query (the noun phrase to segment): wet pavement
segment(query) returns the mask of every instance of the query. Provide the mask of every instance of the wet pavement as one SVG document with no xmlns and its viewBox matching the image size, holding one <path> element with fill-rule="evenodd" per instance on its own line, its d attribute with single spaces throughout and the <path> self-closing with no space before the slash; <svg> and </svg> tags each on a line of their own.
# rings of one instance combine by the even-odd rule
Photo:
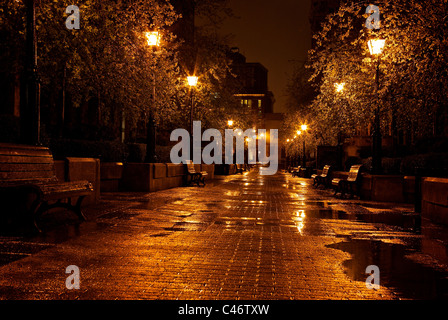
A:
<svg viewBox="0 0 448 320">
<path fill-rule="evenodd" d="M 87 222 L 79 223 L 74 215 L 59 212 L 45 215 L 40 223 L 46 233 L 34 237 L 6 234 L 0 235 L 0 299 L 208 299 L 280 300 L 327 299 L 448 299 L 448 286 L 447 229 L 430 223 L 416 215 L 411 205 L 340 199 L 333 197 L 331 191 L 313 188 L 309 179 L 294 178 L 284 172 L 273 176 L 260 176 L 255 171 L 241 175 L 219 177 L 203 187 L 183 187 L 151 193 L 104 193 L 100 204 L 86 208 Z M 380 289 L 367 289 L 365 268 L 371 265 L 379 266 Z M 80 273 L 80 288 L 69 290 L 66 286 L 66 268 L 71 265 L 78 266 Z"/>
</svg>

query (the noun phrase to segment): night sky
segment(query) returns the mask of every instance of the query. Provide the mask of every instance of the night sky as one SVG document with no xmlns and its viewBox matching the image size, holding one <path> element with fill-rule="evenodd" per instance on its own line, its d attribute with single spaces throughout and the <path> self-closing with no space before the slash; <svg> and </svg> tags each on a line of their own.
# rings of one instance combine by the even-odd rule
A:
<svg viewBox="0 0 448 320">
<path fill-rule="evenodd" d="M 239 48 L 241 53 L 247 57 L 247 62 L 260 62 L 269 70 L 269 89 L 274 92 L 275 99 L 274 112 L 283 112 L 285 101 L 284 95 L 287 82 L 295 65 L 306 58 L 307 51 L 310 47 L 311 39 L 311 33 L 309 23 L 309 11 L 311 0 L 230 0 L 230 4 L 237 18 L 228 19 L 222 29 L 223 33 L 230 33 L 234 35 L 231 45 Z"/>
</svg>

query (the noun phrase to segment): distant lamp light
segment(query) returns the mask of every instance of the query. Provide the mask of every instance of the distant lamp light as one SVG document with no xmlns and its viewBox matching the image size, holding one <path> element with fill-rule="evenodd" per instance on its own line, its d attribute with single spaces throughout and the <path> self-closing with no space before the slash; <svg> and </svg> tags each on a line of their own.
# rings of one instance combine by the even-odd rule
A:
<svg viewBox="0 0 448 320">
<path fill-rule="evenodd" d="M 290 141 L 290 139 L 287 139 L 288 144 Z"/>
<path fill-rule="evenodd" d="M 372 39 L 368 41 L 368 45 L 369 49 L 371 55 L 380 55 L 383 51 L 385 44 L 386 40 L 382 39 Z"/>
<path fill-rule="evenodd" d="M 301 125 L 301 127 L 302 131 L 307 131 L 308 127 L 305 123 L 304 125 Z"/>
<path fill-rule="evenodd" d="M 146 32 L 147 44 L 150 46 L 158 46 L 160 42 L 160 38 L 159 33 L 160 32 L 154 31 L 150 32 Z"/>
<path fill-rule="evenodd" d="M 227 124 L 229 125 L 227 126 L 233 126 L 234 123 L 233 120 L 228 120 Z"/>
<path fill-rule="evenodd" d="M 336 83 L 335 86 L 337 92 L 342 92 L 344 90 L 345 84 L 346 83 Z"/>
<path fill-rule="evenodd" d="M 303 133 L 299 130 L 295 133 L 297 133 L 297 135 L 301 135 Z"/>
<path fill-rule="evenodd" d="M 198 77 L 194 76 L 188 76 L 187 78 L 188 84 L 190 87 L 195 86 L 197 85 L 198 81 Z"/>
</svg>

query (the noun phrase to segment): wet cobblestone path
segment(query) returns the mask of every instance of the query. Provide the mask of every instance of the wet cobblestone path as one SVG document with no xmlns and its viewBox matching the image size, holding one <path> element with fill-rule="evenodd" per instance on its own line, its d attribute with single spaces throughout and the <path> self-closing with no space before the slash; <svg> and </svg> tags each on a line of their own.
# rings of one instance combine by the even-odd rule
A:
<svg viewBox="0 0 448 320">
<path fill-rule="evenodd" d="M 89 222 L 55 228 L 46 234 L 32 239 L 1 237 L 2 251 L 15 251 L 10 246 L 17 246 L 17 260 L 4 263 L 0 268 L 0 299 L 289 299 L 381 299 L 446 298 L 446 280 L 444 264 L 421 252 L 423 235 L 411 231 L 414 215 L 404 212 L 408 209 L 390 206 L 382 208 L 334 198 L 329 191 L 312 188 L 308 179 L 292 178 L 288 173 L 264 177 L 253 172 L 246 174 L 222 178 L 210 183 L 204 188 L 191 187 L 166 190 L 151 194 L 104 194 L 102 205 L 86 209 Z M 380 277 L 382 285 L 379 290 L 367 289 L 365 269 L 368 265 L 378 265 L 381 271 Z M 65 272 L 68 265 L 77 265 L 80 271 L 80 290 L 67 290 L 65 281 L 68 276 Z M 380 213 L 388 212 L 400 223 L 382 224 Z M 425 284 L 420 284 L 416 274 L 422 274 L 426 277 Z M 417 286 L 408 288 L 406 274 Z M 377 217 L 377 221 L 364 221 L 366 216 Z"/>
</svg>

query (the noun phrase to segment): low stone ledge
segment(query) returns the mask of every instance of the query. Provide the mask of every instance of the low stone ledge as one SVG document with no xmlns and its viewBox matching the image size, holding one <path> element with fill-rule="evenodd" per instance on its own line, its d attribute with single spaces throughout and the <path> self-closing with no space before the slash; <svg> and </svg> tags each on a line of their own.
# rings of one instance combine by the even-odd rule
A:
<svg viewBox="0 0 448 320">
<path fill-rule="evenodd" d="M 100 179 L 100 160 L 91 158 L 79 158 L 68 157 L 66 160 L 66 170 L 65 168 L 66 181 L 75 181 L 86 180 L 92 183 L 94 187 L 94 194 L 90 196 L 87 196 L 83 203 L 88 204 L 94 204 L 99 202 L 100 198 L 100 190 L 101 186 Z"/>
<path fill-rule="evenodd" d="M 167 177 L 177 177 L 182 176 L 186 174 L 185 165 L 183 164 L 178 164 L 168 163 L 166 164 L 167 168 Z"/>
<path fill-rule="evenodd" d="M 151 192 L 151 180 L 153 180 L 153 164 L 147 163 L 125 163 L 123 170 L 123 174 L 121 184 L 123 191 L 146 192 Z"/>
<path fill-rule="evenodd" d="M 422 216 L 427 218 L 434 222 L 443 224 L 448 225 L 448 179 L 444 178 L 423 178 L 422 185 Z"/>
<path fill-rule="evenodd" d="M 105 163 L 101 163 L 100 167 L 101 175 L 101 192 L 116 192 L 120 190 L 120 186 L 123 174 L 123 170 L 124 166 L 123 163 L 117 162 L 110 163 L 106 162 Z"/>
</svg>

